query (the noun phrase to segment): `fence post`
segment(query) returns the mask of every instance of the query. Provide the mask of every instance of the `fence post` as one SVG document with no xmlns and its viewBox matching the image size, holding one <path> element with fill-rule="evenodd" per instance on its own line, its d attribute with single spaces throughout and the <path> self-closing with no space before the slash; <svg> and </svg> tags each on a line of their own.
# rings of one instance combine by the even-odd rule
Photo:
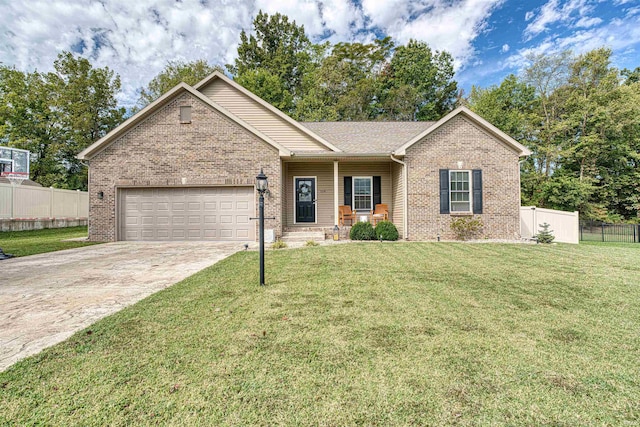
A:
<svg viewBox="0 0 640 427">
<path fill-rule="evenodd" d="M 80 218 L 79 217 L 80 201 L 80 191 L 78 188 L 76 191 L 76 219 Z"/>
<path fill-rule="evenodd" d="M 584 224 L 581 222 L 579 222 L 579 235 L 580 241 L 583 241 L 583 230 Z"/>
<path fill-rule="evenodd" d="M 637 227 L 637 231 L 638 243 L 640 243 L 640 223 Z"/>
<path fill-rule="evenodd" d="M 11 184 L 11 207 L 10 218 L 13 219 L 15 218 L 15 204 L 16 206 L 15 197 L 15 190 L 16 186 L 15 184 Z"/>
<path fill-rule="evenodd" d="M 604 223 L 601 223 L 601 230 L 602 238 L 602 242 L 605 242 L 604 225 Z"/>
</svg>

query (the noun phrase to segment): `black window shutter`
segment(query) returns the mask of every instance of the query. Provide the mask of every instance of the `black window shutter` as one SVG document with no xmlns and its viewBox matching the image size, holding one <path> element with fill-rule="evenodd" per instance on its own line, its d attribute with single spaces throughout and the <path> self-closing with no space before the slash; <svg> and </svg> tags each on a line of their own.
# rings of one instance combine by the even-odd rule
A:
<svg viewBox="0 0 640 427">
<path fill-rule="evenodd" d="M 440 177 L 440 214 L 446 214 L 450 213 L 449 200 L 449 169 L 440 169 L 439 173 Z"/>
<path fill-rule="evenodd" d="M 483 201 L 482 178 L 482 170 L 477 169 L 472 171 L 473 179 L 472 178 L 473 198 L 473 214 L 483 214 Z"/>
<path fill-rule="evenodd" d="M 373 204 L 372 209 L 375 209 L 375 206 L 382 203 L 381 198 L 381 176 L 373 176 Z"/>
<path fill-rule="evenodd" d="M 350 176 L 345 176 L 344 179 L 344 205 L 347 206 L 352 206 L 352 177 Z"/>
</svg>

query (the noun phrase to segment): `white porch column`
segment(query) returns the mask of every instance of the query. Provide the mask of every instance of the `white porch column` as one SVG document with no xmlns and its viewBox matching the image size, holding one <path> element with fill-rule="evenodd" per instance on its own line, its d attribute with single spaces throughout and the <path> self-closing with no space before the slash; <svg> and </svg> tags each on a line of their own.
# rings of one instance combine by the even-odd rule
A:
<svg viewBox="0 0 640 427">
<path fill-rule="evenodd" d="M 339 217 L 339 170 L 338 161 L 334 159 L 334 225 L 338 225 Z"/>
</svg>

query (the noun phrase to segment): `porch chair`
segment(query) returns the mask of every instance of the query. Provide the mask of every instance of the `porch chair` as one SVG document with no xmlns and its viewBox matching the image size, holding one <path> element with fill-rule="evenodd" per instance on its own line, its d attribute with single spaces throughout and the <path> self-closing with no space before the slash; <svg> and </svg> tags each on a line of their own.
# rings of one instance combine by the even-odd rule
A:
<svg viewBox="0 0 640 427">
<path fill-rule="evenodd" d="M 387 220 L 389 219 L 388 214 L 388 205 L 386 204 L 379 204 L 375 205 L 375 210 L 371 210 L 371 221 L 373 226 L 375 226 L 378 222 L 382 221 Z"/>
<path fill-rule="evenodd" d="M 356 218 L 356 212 L 352 210 L 350 206 L 339 205 L 339 225 L 344 226 L 346 220 L 351 221 L 351 225 L 353 225 L 353 223 Z"/>
</svg>

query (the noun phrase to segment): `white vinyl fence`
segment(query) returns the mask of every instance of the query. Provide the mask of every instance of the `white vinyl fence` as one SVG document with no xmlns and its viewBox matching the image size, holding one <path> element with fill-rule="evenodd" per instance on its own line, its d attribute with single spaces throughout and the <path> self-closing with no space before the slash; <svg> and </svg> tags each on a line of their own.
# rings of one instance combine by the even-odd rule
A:
<svg viewBox="0 0 640 427">
<path fill-rule="evenodd" d="M 0 219 L 67 218 L 88 218 L 89 197 L 88 193 L 77 190 L 65 190 L 42 187 L 0 184 Z"/>
<path fill-rule="evenodd" d="M 520 208 L 521 234 L 522 238 L 531 238 L 537 234 L 541 229 L 540 225 L 545 223 L 549 224 L 555 238 L 554 242 L 579 244 L 579 215 L 578 211 L 570 212 L 539 208 L 533 206 L 523 207 Z"/>
</svg>

